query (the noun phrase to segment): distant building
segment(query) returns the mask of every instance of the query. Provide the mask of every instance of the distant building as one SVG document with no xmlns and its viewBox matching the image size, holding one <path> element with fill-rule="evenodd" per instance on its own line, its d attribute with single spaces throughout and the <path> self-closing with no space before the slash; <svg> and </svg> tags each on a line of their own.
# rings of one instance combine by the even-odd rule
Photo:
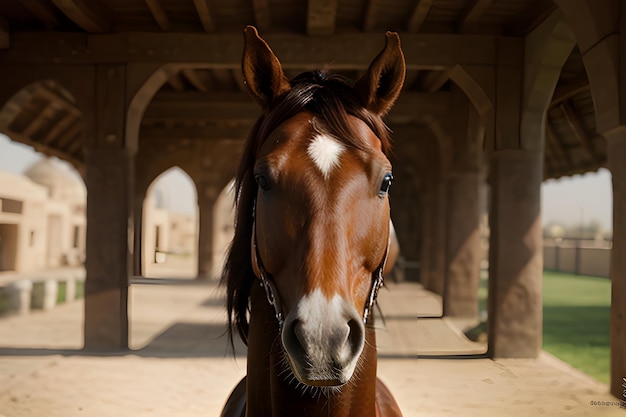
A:
<svg viewBox="0 0 626 417">
<path fill-rule="evenodd" d="M 83 263 L 85 251 L 85 204 L 86 192 L 84 184 L 79 179 L 50 159 L 45 158 L 32 165 L 22 176 L 0 171 L 0 271 L 10 270 L 20 272 L 25 272 L 64 266 L 76 266 Z"/>
<path fill-rule="evenodd" d="M 86 208 L 86 189 L 81 179 L 50 158 L 43 158 L 27 169 L 23 175 L 0 171 L 0 271 L 28 272 L 61 267 L 81 266 L 85 260 Z M 158 199 L 148 197 L 145 202 L 143 247 L 145 265 L 166 261 L 167 254 L 194 255 L 197 244 L 197 216 L 170 212 L 156 203 Z"/>
</svg>

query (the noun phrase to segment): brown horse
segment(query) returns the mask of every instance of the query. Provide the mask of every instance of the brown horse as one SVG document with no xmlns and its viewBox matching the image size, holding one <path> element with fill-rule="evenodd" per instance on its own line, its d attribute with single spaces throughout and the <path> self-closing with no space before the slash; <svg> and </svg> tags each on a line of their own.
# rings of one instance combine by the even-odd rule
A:
<svg viewBox="0 0 626 417">
<path fill-rule="evenodd" d="M 401 416 L 400 409 L 387 388 L 376 376 L 377 363 L 372 308 L 390 254 L 390 210 L 388 194 L 392 179 L 390 163 L 386 156 L 390 146 L 388 130 L 380 117 L 390 109 L 400 92 L 405 77 L 405 64 L 398 34 L 387 32 L 385 48 L 374 60 L 365 75 L 353 85 L 343 78 L 318 71 L 302 73 L 289 82 L 278 59 L 253 27 L 246 27 L 244 34 L 243 76 L 248 89 L 263 110 L 246 143 L 236 178 L 236 227 L 223 278 L 227 286 L 227 302 L 231 343 L 233 327 L 248 345 L 247 375 L 233 391 L 221 416 Z"/>
</svg>

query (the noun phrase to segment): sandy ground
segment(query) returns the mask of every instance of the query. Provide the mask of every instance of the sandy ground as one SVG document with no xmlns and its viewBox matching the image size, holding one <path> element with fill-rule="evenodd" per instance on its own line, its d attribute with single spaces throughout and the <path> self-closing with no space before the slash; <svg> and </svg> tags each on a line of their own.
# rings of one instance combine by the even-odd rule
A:
<svg viewBox="0 0 626 417">
<path fill-rule="evenodd" d="M 131 285 L 131 351 L 108 354 L 92 354 L 81 351 L 83 305 L 80 300 L 60 306 L 51 311 L 0 319 L 0 417 L 153 416 L 218 416 L 228 393 L 245 372 L 245 350 L 239 345 L 237 358 L 227 353 L 222 292 L 215 284 L 195 284 L 184 281 L 158 281 L 159 285 Z M 440 319 L 416 319 L 417 314 L 426 315 L 440 309 L 437 298 L 424 293 L 417 285 L 401 284 L 382 291 L 380 303 L 386 317 L 386 325 L 379 325 L 379 374 L 395 395 L 406 416 L 626 416 L 626 411 L 619 408 L 617 400 L 609 395 L 607 387 L 547 354 L 535 360 L 450 359 L 451 355 L 484 351 L 484 346 L 469 342 L 449 323 Z M 612 405 L 595 405 L 604 402 Z"/>
</svg>

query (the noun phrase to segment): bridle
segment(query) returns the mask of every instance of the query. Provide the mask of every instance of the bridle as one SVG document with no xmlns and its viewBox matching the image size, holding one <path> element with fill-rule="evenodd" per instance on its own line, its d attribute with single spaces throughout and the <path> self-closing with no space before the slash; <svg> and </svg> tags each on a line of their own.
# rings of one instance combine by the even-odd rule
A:
<svg viewBox="0 0 626 417">
<path fill-rule="evenodd" d="M 252 246 L 253 264 L 256 268 L 255 274 L 259 280 L 261 286 L 265 291 L 268 303 L 272 306 L 281 332 L 284 324 L 284 317 L 278 291 L 274 283 L 271 279 L 264 266 L 258 250 L 256 227 L 256 198 L 253 205 Z M 374 304 L 377 298 L 379 289 L 382 287 L 384 282 L 383 273 L 388 257 L 391 240 L 391 233 L 390 233 L 383 259 L 381 263 L 372 274 L 372 280 L 369 293 L 362 317 L 363 323 L 366 324 Z"/>
</svg>

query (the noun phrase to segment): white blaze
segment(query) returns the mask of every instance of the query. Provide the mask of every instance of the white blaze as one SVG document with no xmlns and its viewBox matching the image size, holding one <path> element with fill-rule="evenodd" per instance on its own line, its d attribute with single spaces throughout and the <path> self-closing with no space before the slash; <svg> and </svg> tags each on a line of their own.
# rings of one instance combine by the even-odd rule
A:
<svg viewBox="0 0 626 417">
<path fill-rule="evenodd" d="M 333 168 L 339 165 L 340 156 L 344 149 L 343 145 L 333 138 L 327 135 L 319 134 L 313 138 L 308 148 L 308 154 L 322 173 L 322 174 L 326 180 Z"/>
</svg>

